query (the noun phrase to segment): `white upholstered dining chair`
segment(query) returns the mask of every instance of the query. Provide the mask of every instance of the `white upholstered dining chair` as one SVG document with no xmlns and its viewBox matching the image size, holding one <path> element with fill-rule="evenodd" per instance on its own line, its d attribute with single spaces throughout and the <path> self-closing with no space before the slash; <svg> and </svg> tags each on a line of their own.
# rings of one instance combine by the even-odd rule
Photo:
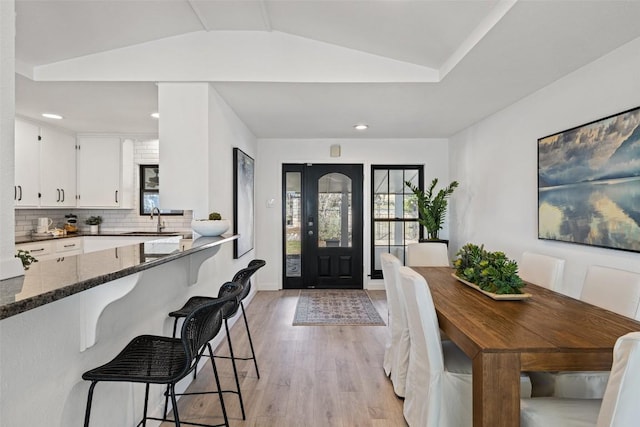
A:
<svg viewBox="0 0 640 427">
<path fill-rule="evenodd" d="M 519 276 L 527 282 L 556 291 L 560 289 L 562 284 L 565 260 L 563 259 L 537 253 L 527 251 L 523 253 L 519 267 Z"/>
<path fill-rule="evenodd" d="M 640 301 L 640 274 L 623 270 L 601 266 L 589 266 L 580 299 L 586 302 L 631 318 L 636 317 Z M 603 397 L 609 376 L 609 372 L 559 372 L 554 379 L 553 397 L 587 399 L 599 399 Z"/>
<path fill-rule="evenodd" d="M 391 379 L 394 389 L 395 394 L 404 398 L 405 391 L 406 376 L 408 365 L 410 341 L 405 308 L 403 299 L 399 292 L 399 270 L 401 263 L 399 259 L 390 253 L 381 253 L 381 263 L 387 299 L 387 304 L 389 313 L 388 324 L 388 329 L 389 333 L 386 344 L 383 365 L 385 372 Z"/>
<path fill-rule="evenodd" d="M 596 399 L 531 398 L 521 400 L 521 427 L 634 427 L 640 424 L 640 406 L 637 401 L 640 393 L 640 332 L 632 332 L 618 339 L 614 348 L 614 358 L 610 377 L 602 400 Z"/>
<path fill-rule="evenodd" d="M 401 295 L 405 301 L 411 343 L 403 412 L 408 425 L 412 427 L 467 427 L 472 425 L 472 361 L 451 341 L 441 341 L 439 326 L 435 308 L 428 285 L 424 277 L 408 267 L 399 267 L 400 275 Z M 530 397 L 531 387 L 528 377 L 522 376 L 521 395 Z"/>
<path fill-rule="evenodd" d="M 412 243 L 407 245 L 407 261 L 405 265 L 415 267 L 448 266 L 450 265 L 448 254 L 447 246 L 445 243 L 437 242 L 428 242 L 424 243 Z"/>
<path fill-rule="evenodd" d="M 433 301 L 427 283 L 423 277 L 410 268 L 400 267 L 400 280 L 402 292 L 407 309 L 407 317 L 411 344 L 403 413 L 409 426 L 434 427 L 466 427 L 472 425 L 472 388 L 471 363 L 464 353 L 450 341 L 441 342 L 438 322 Z"/>
</svg>

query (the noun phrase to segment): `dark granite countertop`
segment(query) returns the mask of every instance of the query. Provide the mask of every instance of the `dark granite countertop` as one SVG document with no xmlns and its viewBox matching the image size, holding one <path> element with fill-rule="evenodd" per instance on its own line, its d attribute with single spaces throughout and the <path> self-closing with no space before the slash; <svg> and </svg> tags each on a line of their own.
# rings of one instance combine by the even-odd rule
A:
<svg viewBox="0 0 640 427">
<path fill-rule="evenodd" d="M 157 240 L 78 255 L 40 261 L 31 265 L 23 276 L 0 281 L 0 320 L 55 301 L 114 280 L 169 262 L 173 260 L 235 240 L 239 236 L 200 237 L 194 240 L 191 248 L 181 251 L 180 240 L 184 237 L 180 234 L 173 236 L 162 234 Z M 80 235 L 67 235 L 66 237 L 75 237 Z M 122 232 L 114 235 L 123 236 Z"/>
</svg>

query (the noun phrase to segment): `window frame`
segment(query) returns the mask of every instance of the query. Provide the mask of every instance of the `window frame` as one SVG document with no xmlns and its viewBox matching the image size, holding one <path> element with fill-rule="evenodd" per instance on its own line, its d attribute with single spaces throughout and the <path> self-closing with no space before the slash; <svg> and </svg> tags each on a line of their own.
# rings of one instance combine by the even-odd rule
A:
<svg viewBox="0 0 640 427">
<path fill-rule="evenodd" d="M 145 210 L 144 201 L 147 194 L 159 194 L 159 184 L 154 188 L 146 188 L 145 175 L 145 171 L 148 169 L 158 169 L 156 173 L 159 179 L 159 165 L 157 164 L 139 164 L 139 216 L 151 216 L 151 211 Z M 184 210 L 169 210 L 161 209 L 160 212 L 162 216 L 180 216 L 184 215 Z"/>
<path fill-rule="evenodd" d="M 385 222 L 396 223 L 400 222 L 404 224 L 414 222 L 418 223 L 418 215 L 414 218 L 406 218 L 403 214 L 403 218 L 376 218 L 375 201 L 376 194 L 397 194 L 389 192 L 389 183 L 387 183 L 387 193 L 376 193 L 376 188 L 374 188 L 376 184 L 375 177 L 376 171 L 385 170 L 390 171 L 394 170 L 411 171 L 418 171 L 418 187 L 424 189 L 424 165 L 414 164 L 386 165 L 375 165 L 371 165 L 370 217 L 371 223 L 370 246 L 371 261 L 370 268 L 370 275 L 371 279 L 383 279 L 382 269 L 376 269 L 376 247 L 377 249 L 375 236 L 376 228 L 376 223 L 381 222 Z M 424 227 L 419 226 L 419 239 L 424 239 Z M 387 248 L 399 245 L 391 245 L 389 241 Z M 405 259 L 400 260 L 405 265 Z M 403 183 L 405 174 L 403 172 Z M 405 248 L 404 254 L 406 252 L 406 243 Z M 406 230 L 405 226 L 402 230 Z M 403 241 L 405 240 L 403 235 Z"/>
</svg>

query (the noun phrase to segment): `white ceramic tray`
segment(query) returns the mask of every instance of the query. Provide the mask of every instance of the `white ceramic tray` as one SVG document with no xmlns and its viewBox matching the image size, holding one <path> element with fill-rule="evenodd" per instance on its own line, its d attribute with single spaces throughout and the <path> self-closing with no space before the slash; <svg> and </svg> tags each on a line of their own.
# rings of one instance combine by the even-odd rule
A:
<svg viewBox="0 0 640 427">
<path fill-rule="evenodd" d="M 531 298 L 532 294 L 527 293 L 515 294 L 497 294 L 483 290 L 479 286 L 475 284 L 458 277 L 455 273 L 451 273 L 453 277 L 462 283 L 477 290 L 495 300 L 504 301 L 510 301 L 525 300 Z"/>
<path fill-rule="evenodd" d="M 33 237 L 50 237 L 54 234 L 51 232 L 39 233 L 34 231 L 31 235 Z"/>
</svg>

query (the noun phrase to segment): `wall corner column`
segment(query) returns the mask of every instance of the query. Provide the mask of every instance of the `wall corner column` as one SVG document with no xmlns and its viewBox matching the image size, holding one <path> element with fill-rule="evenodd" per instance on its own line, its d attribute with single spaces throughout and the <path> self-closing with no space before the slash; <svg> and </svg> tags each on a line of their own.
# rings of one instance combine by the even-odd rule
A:
<svg viewBox="0 0 640 427">
<path fill-rule="evenodd" d="M 15 91 L 15 0 L 1 0 L 0 5 L 0 158 L 0 205 L 2 209 L 2 215 L 0 215 L 0 249 L 0 279 L 10 278 L 24 274 L 20 260 L 14 257 L 15 233 L 15 217 L 13 192 L 15 183 L 14 172 L 15 168 L 14 153 Z"/>
</svg>

